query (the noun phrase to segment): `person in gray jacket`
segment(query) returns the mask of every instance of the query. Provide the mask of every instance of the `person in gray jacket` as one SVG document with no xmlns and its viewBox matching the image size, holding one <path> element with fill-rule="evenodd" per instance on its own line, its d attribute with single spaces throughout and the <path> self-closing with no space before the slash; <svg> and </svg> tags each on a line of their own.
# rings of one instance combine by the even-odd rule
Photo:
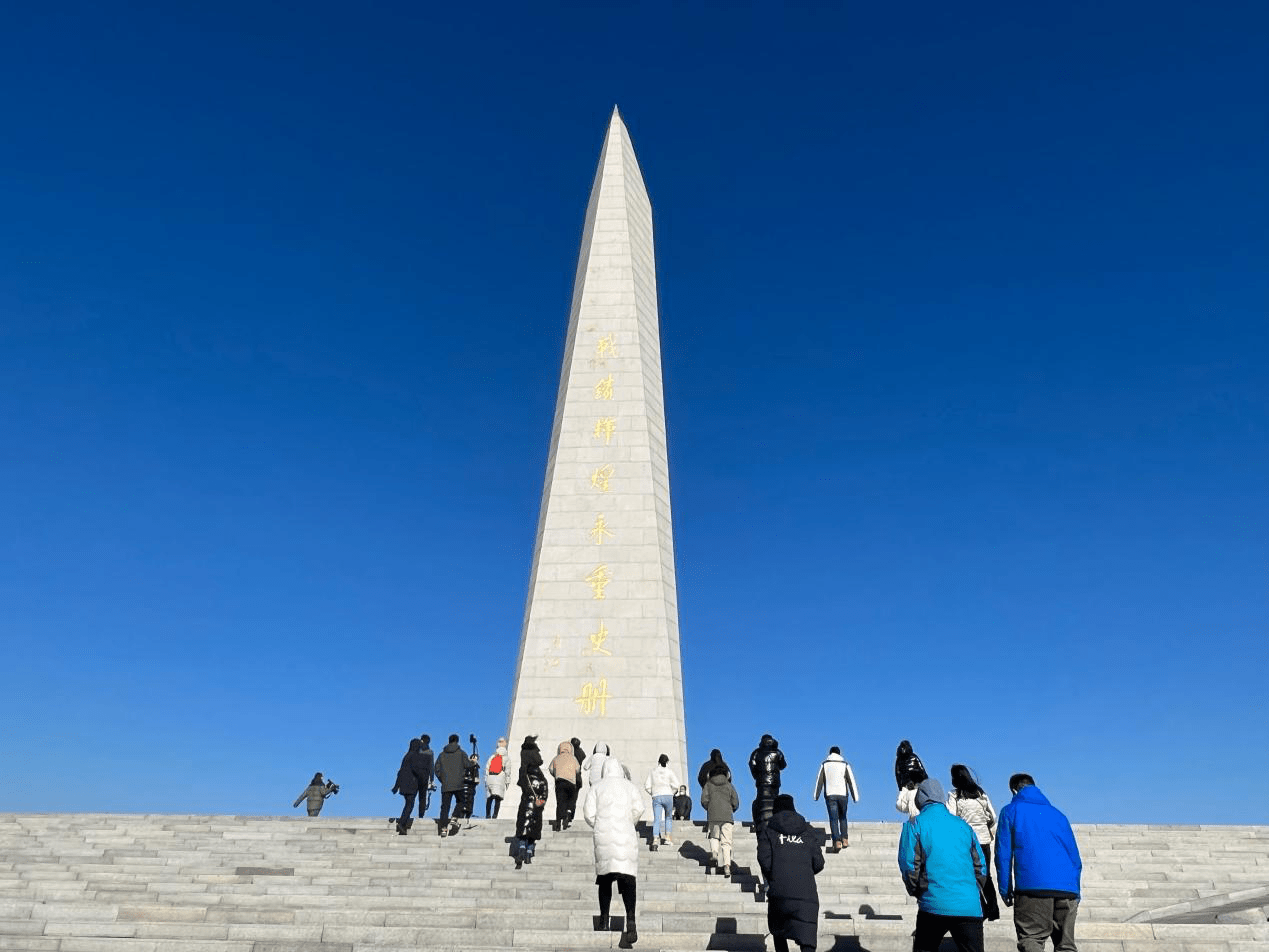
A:
<svg viewBox="0 0 1269 952">
<path fill-rule="evenodd" d="M 307 799 L 307 812 L 309 817 L 315 817 L 319 815 L 324 804 L 324 800 L 338 792 L 338 786 L 332 782 L 324 780 L 322 773 L 318 771 L 308 785 L 294 801 L 293 807 L 298 807 L 303 800 Z"/>
<path fill-rule="evenodd" d="M 458 819 L 461 813 L 464 800 L 464 777 L 468 760 L 459 743 L 459 734 L 450 734 L 449 741 L 435 761 L 435 777 L 440 781 L 442 794 L 441 809 L 438 825 L 438 831 L 441 836 L 457 834 L 460 826 Z M 455 808 L 455 817 L 450 822 L 451 803 Z"/>
<path fill-rule="evenodd" d="M 725 877 L 730 877 L 732 870 L 732 836 L 734 825 L 734 812 L 740 805 L 738 793 L 731 782 L 726 764 L 719 762 L 712 767 L 701 794 L 701 804 L 707 814 L 707 827 L 712 866 Z"/>
</svg>

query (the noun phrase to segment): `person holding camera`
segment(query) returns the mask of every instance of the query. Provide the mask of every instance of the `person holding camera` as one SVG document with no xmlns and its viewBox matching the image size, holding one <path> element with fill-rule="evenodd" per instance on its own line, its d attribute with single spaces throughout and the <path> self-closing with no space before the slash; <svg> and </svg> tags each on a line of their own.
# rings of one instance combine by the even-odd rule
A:
<svg viewBox="0 0 1269 952">
<path fill-rule="evenodd" d="M 338 784 L 324 780 L 322 773 L 318 771 L 308 785 L 294 801 L 293 807 L 298 807 L 302 800 L 307 799 L 307 812 L 309 817 L 317 817 L 320 813 L 326 798 L 339 792 Z"/>
</svg>

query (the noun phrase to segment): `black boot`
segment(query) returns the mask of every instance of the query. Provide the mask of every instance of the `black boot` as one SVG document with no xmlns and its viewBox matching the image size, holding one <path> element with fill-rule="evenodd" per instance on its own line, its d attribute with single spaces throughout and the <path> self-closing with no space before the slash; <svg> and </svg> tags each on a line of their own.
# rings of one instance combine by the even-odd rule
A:
<svg viewBox="0 0 1269 952">
<path fill-rule="evenodd" d="M 610 917 L 607 915 L 602 915 L 598 917 L 598 924 L 595 931 L 606 932 L 610 930 Z"/>
<path fill-rule="evenodd" d="M 638 937 L 635 923 L 632 919 L 627 921 L 626 925 L 626 929 L 621 935 L 619 943 L 619 948 L 632 948 L 637 941 Z"/>
</svg>

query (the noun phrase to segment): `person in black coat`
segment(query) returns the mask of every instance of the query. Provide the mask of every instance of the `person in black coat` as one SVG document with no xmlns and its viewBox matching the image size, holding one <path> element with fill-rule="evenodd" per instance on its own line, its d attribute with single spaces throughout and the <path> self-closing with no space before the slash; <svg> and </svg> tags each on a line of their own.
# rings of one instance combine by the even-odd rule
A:
<svg viewBox="0 0 1269 952">
<path fill-rule="evenodd" d="M 914 751 L 910 742 L 904 738 L 899 744 L 896 752 L 895 767 L 895 778 L 898 789 L 914 788 L 929 778 L 920 758 Z"/>
<path fill-rule="evenodd" d="M 732 781 L 732 775 L 730 769 L 725 762 L 719 749 L 715 748 L 711 750 L 710 758 L 702 764 L 698 772 L 698 786 L 704 789 L 714 771 L 714 767 L 721 766 L 725 771 L 728 781 Z"/>
<path fill-rule="evenodd" d="M 422 743 L 421 753 L 427 778 L 426 783 L 421 784 L 419 792 L 420 805 L 419 810 L 419 816 L 422 817 L 430 805 L 430 794 L 435 788 L 435 771 L 434 754 L 430 747 L 430 735 L 422 734 L 419 739 Z"/>
<path fill-rule="evenodd" d="M 792 796 L 782 795 L 775 798 L 772 815 L 758 836 L 757 859 L 767 885 L 768 926 L 774 940 L 776 952 L 789 952 L 789 940 L 793 940 L 802 952 L 812 952 L 816 948 L 819 911 L 818 892 L 814 876 L 824 868 L 821 832 L 809 824 L 796 810 Z"/>
<path fill-rule="evenodd" d="M 753 803 L 753 820 L 755 834 L 772 815 L 775 798 L 779 795 L 781 771 L 787 766 L 783 753 L 779 750 L 777 741 L 770 734 L 764 734 L 758 747 L 753 751 L 749 760 L 749 765 L 756 787 L 756 797 Z"/>
<path fill-rule="evenodd" d="M 396 823 L 398 835 L 406 835 L 412 823 L 411 815 L 416 798 L 421 790 L 426 788 L 431 782 L 431 760 L 423 755 L 423 740 L 416 738 L 410 741 L 409 749 L 402 760 L 392 792 L 401 794 L 404 799 L 404 807 Z M 419 814 L 421 819 L 424 809 L 424 802 L 420 800 Z"/>
<path fill-rule="evenodd" d="M 689 794 L 685 785 L 681 785 L 673 798 L 673 819 L 676 820 L 690 821 L 693 802 Z"/>
<path fill-rule="evenodd" d="M 543 810 L 547 799 L 549 788 L 547 779 L 542 769 L 543 761 L 535 736 L 527 736 L 520 752 L 520 766 L 517 784 L 521 791 L 520 803 L 517 811 L 515 851 L 517 870 L 525 863 L 532 861 L 537 840 L 541 839 Z"/>
</svg>

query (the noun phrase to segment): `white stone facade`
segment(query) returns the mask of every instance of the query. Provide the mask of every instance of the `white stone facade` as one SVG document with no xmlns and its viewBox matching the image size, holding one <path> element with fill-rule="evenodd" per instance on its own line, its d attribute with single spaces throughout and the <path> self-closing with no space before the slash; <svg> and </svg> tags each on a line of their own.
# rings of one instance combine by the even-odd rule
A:
<svg viewBox="0 0 1269 952">
<path fill-rule="evenodd" d="M 688 778 L 673 541 L 661 369 L 651 207 L 626 127 L 614 109 L 586 213 L 511 706 L 508 739 L 514 768 L 524 736 L 534 734 L 548 764 L 560 742 L 578 736 L 589 753 L 597 741 L 607 742 L 640 786 L 662 752 L 685 785 L 695 786 Z M 519 798 L 509 790 L 508 808 Z"/>
</svg>

